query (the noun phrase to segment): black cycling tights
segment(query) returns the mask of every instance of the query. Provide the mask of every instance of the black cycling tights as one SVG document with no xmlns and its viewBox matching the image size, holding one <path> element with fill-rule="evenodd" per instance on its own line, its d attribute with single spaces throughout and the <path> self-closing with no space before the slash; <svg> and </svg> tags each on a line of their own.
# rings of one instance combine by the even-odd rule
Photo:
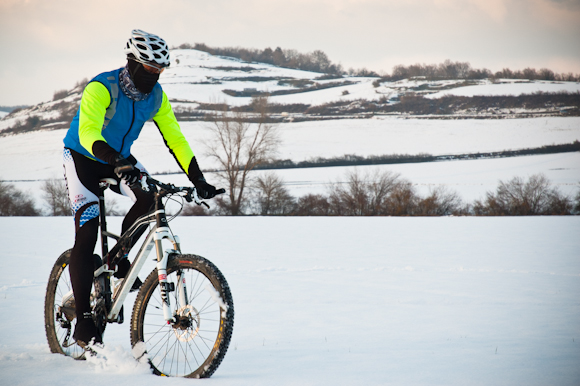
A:
<svg viewBox="0 0 580 386">
<path fill-rule="evenodd" d="M 71 253 L 69 268 L 76 306 L 76 314 L 81 315 L 86 312 L 90 312 L 90 293 L 93 280 L 94 266 L 93 255 L 98 235 L 99 217 L 93 218 L 79 226 L 79 216 L 75 216 L 76 233 L 74 246 Z M 98 181 L 104 177 L 112 177 L 119 180 L 114 174 L 111 166 L 98 163 L 78 154 L 73 154 L 76 172 L 80 182 L 98 197 Z M 127 214 L 122 224 L 122 234 L 135 222 L 138 217 L 151 211 L 154 205 L 154 200 L 152 195 L 137 188 L 133 189 L 136 199 L 134 204 Z M 132 239 L 133 245 L 147 228 L 143 227 Z"/>
</svg>

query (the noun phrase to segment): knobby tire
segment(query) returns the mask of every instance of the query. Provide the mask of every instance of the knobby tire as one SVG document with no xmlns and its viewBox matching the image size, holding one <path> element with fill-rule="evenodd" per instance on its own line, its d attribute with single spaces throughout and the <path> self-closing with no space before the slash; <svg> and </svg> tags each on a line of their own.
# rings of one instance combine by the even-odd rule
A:
<svg viewBox="0 0 580 386">
<path fill-rule="evenodd" d="M 58 353 L 78 359 L 83 359 L 84 350 L 76 344 L 72 336 L 76 323 L 76 319 L 74 309 L 74 300 L 63 308 L 63 299 L 72 293 L 72 288 L 68 266 L 69 264 L 71 250 L 69 249 L 60 255 L 53 267 L 50 274 L 45 295 L 44 313 L 46 334 L 49 346 L 52 353 Z"/>
<path fill-rule="evenodd" d="M 167 268 L 167 281 L 175 286 L 175 290 L 168 293 L 171 305 L 172 315 L 177 315 L 177 322 L 168 323 L 164 320 L 157 268 L 153 270 L 142 285 L 135 302 L 131 319 L 131 343 L 134 348 L 138 345 L 145 345 L 147 359 L 154 373 L 158 375 L 194 378 L 206 378 L 211 376 L 223 360 L 229 345 L 233 329 L 234 315 L 233 299 L 227 282 L 217 267 L 205 258 L 195 255 L 176 255 L 170 256 Z M 187 287 L 188 306 L 179 305 L 177 276 L 181 271 Z"/>
</svg>

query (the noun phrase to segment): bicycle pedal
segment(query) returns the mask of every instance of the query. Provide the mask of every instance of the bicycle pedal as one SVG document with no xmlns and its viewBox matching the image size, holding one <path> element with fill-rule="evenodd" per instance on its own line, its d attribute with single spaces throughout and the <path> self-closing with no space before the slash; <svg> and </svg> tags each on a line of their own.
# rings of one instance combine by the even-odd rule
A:
<svg viewBox="0 0 580 386">
<path fill-rule="evenodd" d="M 79 344 L 79 346 L 85 351 L 77 358 L 75 359 L 80 360 L 86 360 L 87 358 L 86 356 L 88 355 L 92 357 L 96 357 L 98 354 L 98 352 L 94 350 L 91 346 L 91 345 L 84 344 L 84 345 Z"/>
</svg>

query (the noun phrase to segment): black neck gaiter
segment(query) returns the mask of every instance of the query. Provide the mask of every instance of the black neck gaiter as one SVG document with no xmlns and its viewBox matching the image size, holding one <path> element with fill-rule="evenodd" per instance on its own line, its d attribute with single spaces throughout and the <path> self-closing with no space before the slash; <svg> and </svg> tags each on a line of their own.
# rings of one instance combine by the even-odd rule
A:
<svg viewBox="0 0 580 386">
<path fill-rule="evenodd" d="M 142 64 L 130 59 L 128 62 L 129 72 L 135 86 L 138 90 L 148 95 L 153 89 L 159 78 L 160 74 L 156 74 L 146 71 Z"/>
</svg>

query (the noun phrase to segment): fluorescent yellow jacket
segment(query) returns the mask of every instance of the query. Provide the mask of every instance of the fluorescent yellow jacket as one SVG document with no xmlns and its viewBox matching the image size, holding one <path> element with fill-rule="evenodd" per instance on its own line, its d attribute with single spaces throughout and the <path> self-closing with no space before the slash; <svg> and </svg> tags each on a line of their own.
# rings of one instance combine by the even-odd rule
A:
<svg viewBox="0 0 580 386">
<path fill-rule="evenodd" d="M 100 74 L 91 81 L 84 90 L 79 110 L 74 118 L 64 139 L 65 146 L 101 163 L 107 163 L 93 155 L 93 144 L 97 141 L 104 141 L 125 158 L 130 156 L 132 144 L 138 137 L 144 125 L 148 120 L 152 119 L 161 133 L 166 145 L 182 169 L 187 173 L 194 155 L 179 126 L 167 97 L 158 83 L 147 98 L 141 101 L 135 101 L 131 99 L 120 90 L 119 81 L 119 75 L 122 69 Z"/>
</svg>

